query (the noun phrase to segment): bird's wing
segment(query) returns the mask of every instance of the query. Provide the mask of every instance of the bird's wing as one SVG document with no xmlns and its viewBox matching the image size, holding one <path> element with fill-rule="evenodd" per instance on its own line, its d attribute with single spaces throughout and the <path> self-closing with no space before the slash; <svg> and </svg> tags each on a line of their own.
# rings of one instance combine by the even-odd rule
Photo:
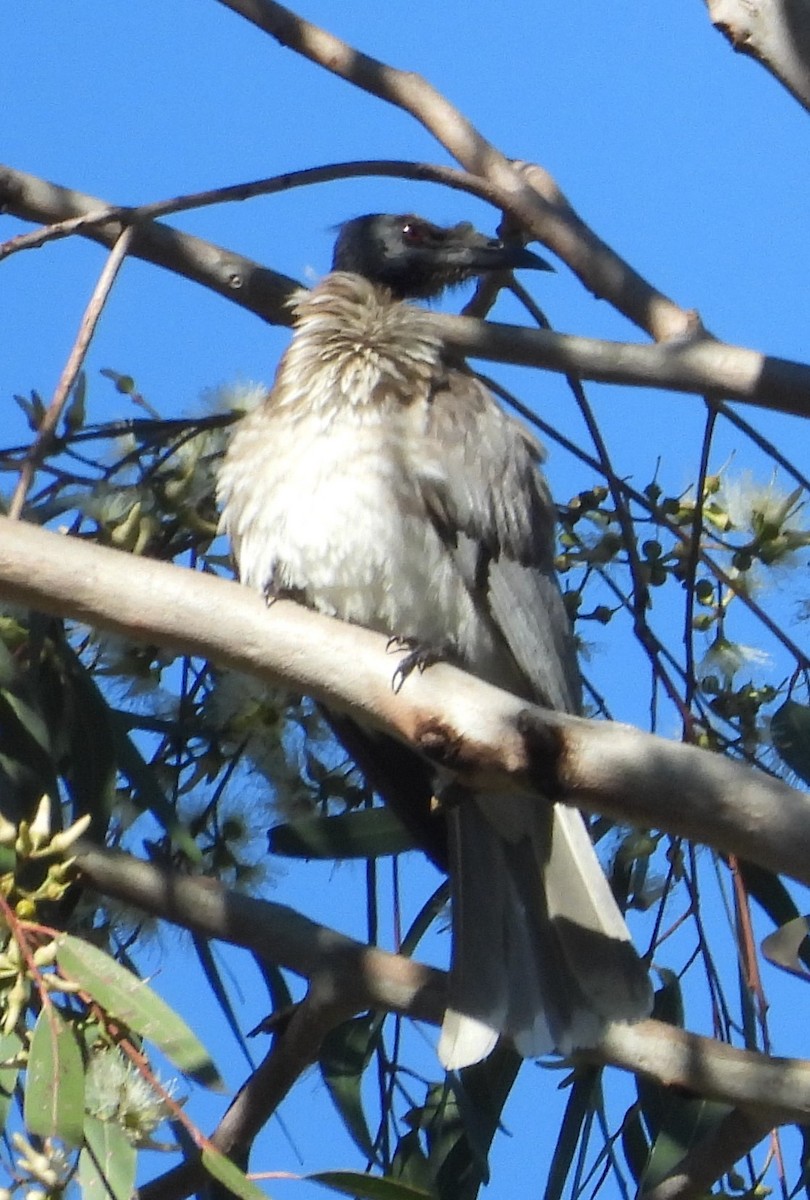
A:
<svg viewBox="0 0 810 1200">
<path fill-rule="evenodd" d="M 555 709 L 578 711 L 580 686 L 573 639 L 554 568 L 555 509 L 539 466 L 543 450 L 524 428 L 502 411 L 486 387 L 471 374 L 452 367 L 441 378 L 431 396 L 419 445 L 420 458 L 412 468 L 427 510 L 454 555 L 477 601 L 486 606 L 527 683 L 527 695 Z"/>
</svg>

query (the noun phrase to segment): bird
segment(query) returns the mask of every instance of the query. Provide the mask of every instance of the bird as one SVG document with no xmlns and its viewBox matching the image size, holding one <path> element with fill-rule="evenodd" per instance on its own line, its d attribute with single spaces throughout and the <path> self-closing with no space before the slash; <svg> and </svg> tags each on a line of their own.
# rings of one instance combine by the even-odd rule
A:
<svg viewBox="0 0 810 1200">
<path fill-rule="evenodd" d="M 264 400 L 238 422 L 217 477 L 218 502 L 240 581 L 268 598 L 289 597 L 321 612 L 386 634 L 412 649 L 411 668 L 440 658 L 529 702 L 571 713 L 581 712 L 581 685 L 574 639 L 554 566 L 556 511 L 541 469 L 543 450 L 530 432 L 502 409 L 486 386 L 444 346 L 428 311 L 417 305 L 473 278 L 517 269 L 554 270 L 548 262 L 521 244 L 487 236 L 465 222 L 444 228 L 414 214 L 371 213 L 340 225 L 329 274 L 291 299 L 295 330 Z M 377 789 L 437 863 L 449 870 L 452 936 L 447 1004 L 437 1050 L 444 1068 L 456 1071 L 486 1058 L 504 1035 L 525 1058 L 595 1046 L 610 1023 L 639 1021 L 651 1012 L 649 971 L 635 949 L 579 811 L 562 803 L 446 788 L 416 752 L 334 713 L 332 726 Z"/>
</svg>

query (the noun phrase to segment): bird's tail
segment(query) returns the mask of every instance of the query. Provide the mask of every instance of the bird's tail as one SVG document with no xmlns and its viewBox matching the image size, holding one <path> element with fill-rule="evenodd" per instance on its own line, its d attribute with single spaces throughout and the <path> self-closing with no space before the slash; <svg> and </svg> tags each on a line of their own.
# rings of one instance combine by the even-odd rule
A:
<svg viewBox="0 0 810 1200">
<path fill-rule="evenodd" d="M 474 795 L 449 807 L 453 935 L 449 1002 L 439 1041 L 439 1056 L 446 1069 L 458 1069 L 486 1057 L 501 1034 L 511 1035 L 519 1052 L 526 1057 L 595 1045 L 609 1022 L 639 1020 L 649 1015 L 652 994 L 646 969 L 638 957 L 578 811 L 558 804 L 544 810 L 531 798 Z"/>
</svg>

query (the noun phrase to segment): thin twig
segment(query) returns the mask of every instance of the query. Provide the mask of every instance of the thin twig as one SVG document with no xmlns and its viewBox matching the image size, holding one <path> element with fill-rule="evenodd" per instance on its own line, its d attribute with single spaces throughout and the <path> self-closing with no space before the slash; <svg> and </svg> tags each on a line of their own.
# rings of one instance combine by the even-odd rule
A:
<svg viewBox="0 0 810 1200">
<path fill-rule="evenodd" d="M 115 279 L 126 255 L 133 235 L 133 227 L 128 227 L 120 235 L 109 255 L 84 314 L 76 340 L 59 380 L 51 402 L 40 424 L 37 434 L 24 463 L 8 511 L 10 519 L 18 519 L 21 515 L 26 498 L 38 467 L 51 448 L 58 423 L 79 373 Z"/>
<path fill-rule="evenodd" d="M 0 261 L 17 252 L 40 247 L 50 241 L 85 232 L 92 227 L 118 222 L 124 225 L 141 224 L 174 214 L 226 203 L 242 202 L 252 198 L 277 194 L 298 188 L 356 177 L 388 177 L 435 183 L 470 194 L 499 207 L 501 194 L 485 180 L 453 167 L 402 160 L 353 160 L 308 168 L 264 178 L 176 196 L 138 206 L 101 205 L 94 210 L 51 223 L 29 233 L 18 235 L 0 244 Z"/>
<path fill-rule="evenodd" d="M 691 711 L 695 688 L 694 621 L 695 590 L 697 569 L 700 558 L 702 536 L 704 531 L 703 522 L 705 489 L 711 446 L 716 423 L 717 411 L 707 399 L 707 412 L 701 448 L 690 540 L 686 542 L 687 556 L 684 566 L 684 581 L 686 589 L 684 620 L 684 636 L 686 683 L 685 700 L 687 711 Z M 684 737 L 691 736 L 690 720 L 684 723 Z"/>
</svg>

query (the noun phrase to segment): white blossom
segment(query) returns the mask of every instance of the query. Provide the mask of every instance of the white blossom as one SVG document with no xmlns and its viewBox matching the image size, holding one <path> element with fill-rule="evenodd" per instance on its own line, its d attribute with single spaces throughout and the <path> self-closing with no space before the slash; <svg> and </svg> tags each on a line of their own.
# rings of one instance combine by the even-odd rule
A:
<svg viewBox="0 0 810 1200">
<path fill-rule="evenodd" d="M 232 411 L 246 413 L 259 405 L 267 395 L 268 389 L 266 384 L 253 381 L 232 381 L 206 390 L 202 397 L 205 407 L 212 412 L 227 412 Z"/>
<path fill-rule="evenodd" d="M 29 1199 L 36 1193 L 44 1196 L 62 1189 L 66 1184 L 72 1169 L 70 1160 L 59 1144 L 49 1137 L 44 1138 L 40 1149 L 35 1148 L 21 1132 L 13 1132 L 10 1138 L 19 1155 L 16 1162 L 18 1170 L 30 1180 L 42 1185 L 47 1191 L 39 1194 L 39 1189 L 28 1189 L 26 1194 Z"/>
<path fill-rule="evenodd" d="M 724 509 L 732 525 L 736 529 L 758 535 L 764 525 L 781 531 L 790 517 L 796 517 L 801 507 L 798 491 L 788 492 L 778 485 L 775 471 L 767 483 L 758 482 L 751 471 L 745 471 L 735 477 L 725 476 L 716 498 L 717 505 Z M 793 528 L 798 531 L 799 527 L 794 521 Z"/>
<path fill-rule="evenodd" d="M 770 656 L 760 649 L 731 642 L 720 633 L 716 638 L 696 668 L 697 678 L 702 681 L 712 676 L 718 676 L 729 684 L 735 675 L 746 665 L 766 665 L 770 663 Z"/>
<path fill-rule="evenodd" d="M 137 1145 L 147 1142 L 162 1121 L 172 1113 L 166 1100 L 122 1053 L 115 1049 L 107 1049 L 93 1055 L 87 1071 L 85 1101 L 86 1112 L 100 1120 L 118 1124 L 132 1143 Z M 160 1086 L 172 1098 L 176 1090 L 176 1081 L 172 1080 Z"/>
</svg>

